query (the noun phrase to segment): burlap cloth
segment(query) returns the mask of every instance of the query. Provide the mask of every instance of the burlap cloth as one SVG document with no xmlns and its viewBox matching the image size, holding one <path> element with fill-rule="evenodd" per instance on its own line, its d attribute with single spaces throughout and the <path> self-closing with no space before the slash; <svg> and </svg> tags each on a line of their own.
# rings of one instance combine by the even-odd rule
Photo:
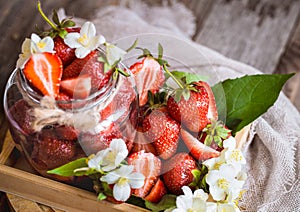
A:
<svg viewBox="0 0 300 212">
<path fill-rule="evenodd" d="M 300 114 L 282 92 L 275 104 L 262 116 L 252 123 L 249 137 L 247 142 L 243 149 L 247 162 L 247 169 L 248 177 L 245 188 L 247 190 L 239 204 L 244 211 L 300 211 L 300 170 L 299 166 L 300 160 Z M 191 12 L 181 4 L 175 2 L 170 6 L 150 7 L 138 1 L 123 1 L 124 5 L 107 7 L 98 9 L 91 20 L 96 26 L 97 32 L 103 34 L 110 42 L 126 36 L 135 34 L 152 32 L 176 35 L 185 39 L 189 39 L 194 32 L 195 28 L 195 18 Z M 191 43 L 203 54 L 204 54 L 217 71 L 220 79 L 230 78 L 247 74 L 263 73 L 258 70 L 245 64 L 227 58 L 216 52 L 197 43 Z M 79 25 L 87 20 L 76 18 L 75 20 Z M 59 11 L 61 17 L 66 16 L 63 9 Z"/>
</svg>

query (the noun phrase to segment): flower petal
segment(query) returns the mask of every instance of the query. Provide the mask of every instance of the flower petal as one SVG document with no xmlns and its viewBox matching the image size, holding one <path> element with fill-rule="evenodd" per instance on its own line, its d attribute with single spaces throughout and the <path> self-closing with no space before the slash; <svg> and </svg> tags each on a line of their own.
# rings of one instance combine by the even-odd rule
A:
<svg viewBox="0 0 300 212">
<path fill-rule="evenodd" d="M 178 209 L 183 209 L 187 211 L 188 209 L 192 208 L 193 203 L 193 199 L 191 198 L 189 198 L 183 195 L 179 196 L 176 199 L 176 205 Z"/>
<path fill-rule="evenodd" d="M 54 48 L 54 42 L 52 38 L 48 36 L 44 38 L 39 42 L 45 43 L 44 44 L 45 46 L 42 50 L 41 48 L 42 52 L 53 52 Z"/>
<path fill-rule="evenodd" d="M 82 35 L 86 34 L 88 38 L 91 38 L 95 36 L 96 34 L 96 30 L 95 25 L 91 22 L 85 22 L 82 26 L 80 33 Z"/>
<path fill-rule="evenodd" d="M 132 174 L 132 172 L 134 168 L 134 166 L 132 165 L 125 165 L 123 166 L 122 166 L 117 170 L 116 171 L 119 175 L 123 177 L 127 177 L 131 172 Z"/>
<path fill-rule="evenodd" d="M 87 56 L 91 51 L 88 49 L 84 47 L 79 47 L 75 50 L 75 54 L 77 58 L 83 58 Z"/>
<path fill-rule="evenodd" d="M 144 185 L 145 177 L 143 174 L 136 172 L 132 173 L 128 176 L 130 186 L 133 188 L 140 188 Z"/>
<path fill-rule="evenodd" d="M 78 48 L 82 46 L 78 41 L 78 40 L 80 36 L 80 34 L 75 32 L 71 32 L 73 33 L 69 33 L 65 36 L 64 40 L 65 44 L 72 48 Z"/>
<path fill-rule="evenodd" d="M 109 184 L 113 184 L 117 182 L 120 177 L 116 172 L 112 172 L 108 173 L 108 174 L 101 177 L 100 180 L 104 182 L 107 182 Z"/>
<path fill-rule="evenodd" d="M 31 35 L 31 41 L 35 43 L 37 43 L 41 41 L 41 39 L 37 34 L 33 33 Z"/>
<path fill-rule="evenodd" d="M 105 43 L 105 38 L 101 35 L 97 35 L 99 36 L 96 36 L 92 38 L 91 37 L 89 41 L 88 48 L 91 50 L 93 50 L 99 47 L 100 45 Z"/>
<path fill-rule="evenodd" d="M 214 185 L 212 186 L 210 186 L 209 189 L 210 193 L 215 201 L 220 201 L 225 199 L 226 195 L 223 189 L 220 189 L 218 186 Z"/>
<path fill-rule="evenodd" d="M 198 189 L 194 191 L 193 197 L 199 198 L 203 200 L 204 201 L 206 201 L 208 198 L 208 194 L 206 193 L 201 189 Z"/>
<path fill-rule="evenodd" d="M 187 186 L 183 186 L 181 189 L 183 190 L 184 196 L 188 197 L 189 198 L 193 198 L 193 193 L 191 189 L 189 189 L 191 188 Z"/>
<path fill-rule="evenodd" d="M 131 191 L 130 187 L 128 183 L 124 184 L 123 184 L 120 186 L 117 184 L 114 185 L 113 190 L 113 195 L 116 200 L 121 201 L 126 201 L 130 196 Z"/>
</svg>

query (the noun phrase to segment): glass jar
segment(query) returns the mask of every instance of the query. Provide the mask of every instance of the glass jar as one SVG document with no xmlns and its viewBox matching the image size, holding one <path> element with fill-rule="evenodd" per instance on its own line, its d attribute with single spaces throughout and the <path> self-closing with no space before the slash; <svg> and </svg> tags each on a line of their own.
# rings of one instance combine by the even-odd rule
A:
<svg viewBox="0 0 300 212">
<path fill-rule="evenodd" d="M 111 77 L 107 84 L 99 90 L 95 92 L 85 99 L 69 100 L 54 100 L 53 98 L 42 96 L 30 86 L 21 69 L 15 69 L 11 75 L 7 83 L 4 95 L 4 108 L 9 124 L 9 129 L 17 148 L 21 151 L 32 167 L 40 174 L 46 177 L 62 181 L 71 182 L 75 179 L 46 174 L 47 171 L 58 167 L 79 158 L 88 156 L 108 147 L 112 139 L 117 138 L 125 139 L 129 152 L 133 145 L 133 139 L 135 135 L 135 128 L 130 120 L 130 115 L 135 108 L 138 108 L 138 100 L 134 81 L 132 77 L 126 77 L 120 74 Z M 121 63 L 121 68 L 126 69 Z"/>
</svg>

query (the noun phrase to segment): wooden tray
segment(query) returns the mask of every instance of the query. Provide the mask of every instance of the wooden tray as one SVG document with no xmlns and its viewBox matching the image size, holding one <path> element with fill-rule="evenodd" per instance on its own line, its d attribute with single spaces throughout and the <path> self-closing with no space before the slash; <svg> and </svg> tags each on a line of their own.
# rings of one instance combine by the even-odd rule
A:
<svg viewBox="0 0 300 212">
<path fill-rule="evenodd" d="M 58 211 L 62 210 L 67 211 L 87 211 L 91 212 L 96 211 L 148 211 L 133 205 L 124 203 L 122 204 L 114 204 L 107 201 L 97 201 L 96 194 L 85 190 L 61 183 L 35 174 L 26 161 L 22 156 L 18 160 L 14 166 L 5 165 L 13 151 L 15 147 L 14 143 L 9 132 L 7 133 L 0 156 L 0 190 L 7 193 L 8 198 L 17 211 L 26 207 L 31 211 L 45 211 L 42 206 L 45 205 L 51 207 L 51 211 Z M 250 126 L 247 126 L 235 136 L 240 148 L 247 140 Z"/>
</svg>

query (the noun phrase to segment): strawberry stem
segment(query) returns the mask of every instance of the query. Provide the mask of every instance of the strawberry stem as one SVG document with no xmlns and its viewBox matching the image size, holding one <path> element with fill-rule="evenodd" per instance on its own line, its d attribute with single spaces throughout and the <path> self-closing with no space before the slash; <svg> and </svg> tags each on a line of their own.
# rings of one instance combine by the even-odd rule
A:
<svg viewBox="0 0 300 212">
<path fill-rule="evenodd" d="M 184 87 L 180 81 L 179 83 L 179 80 L 170 72 L 166 66 L 166 64 L 163 64 L 163 68 L 176 83 L 181 89 L 184 89 Z"/>
<path fill-rule="evenodd" d="M 39 11 L 41 15 L 44 19 L 54 30 L 58 30 L 58 29 L 55 24 L 51 22 L 42 10 L 41 6 L 41 2 L 39 0 L 37 4 L 38 10 Z"/>
</svg>

